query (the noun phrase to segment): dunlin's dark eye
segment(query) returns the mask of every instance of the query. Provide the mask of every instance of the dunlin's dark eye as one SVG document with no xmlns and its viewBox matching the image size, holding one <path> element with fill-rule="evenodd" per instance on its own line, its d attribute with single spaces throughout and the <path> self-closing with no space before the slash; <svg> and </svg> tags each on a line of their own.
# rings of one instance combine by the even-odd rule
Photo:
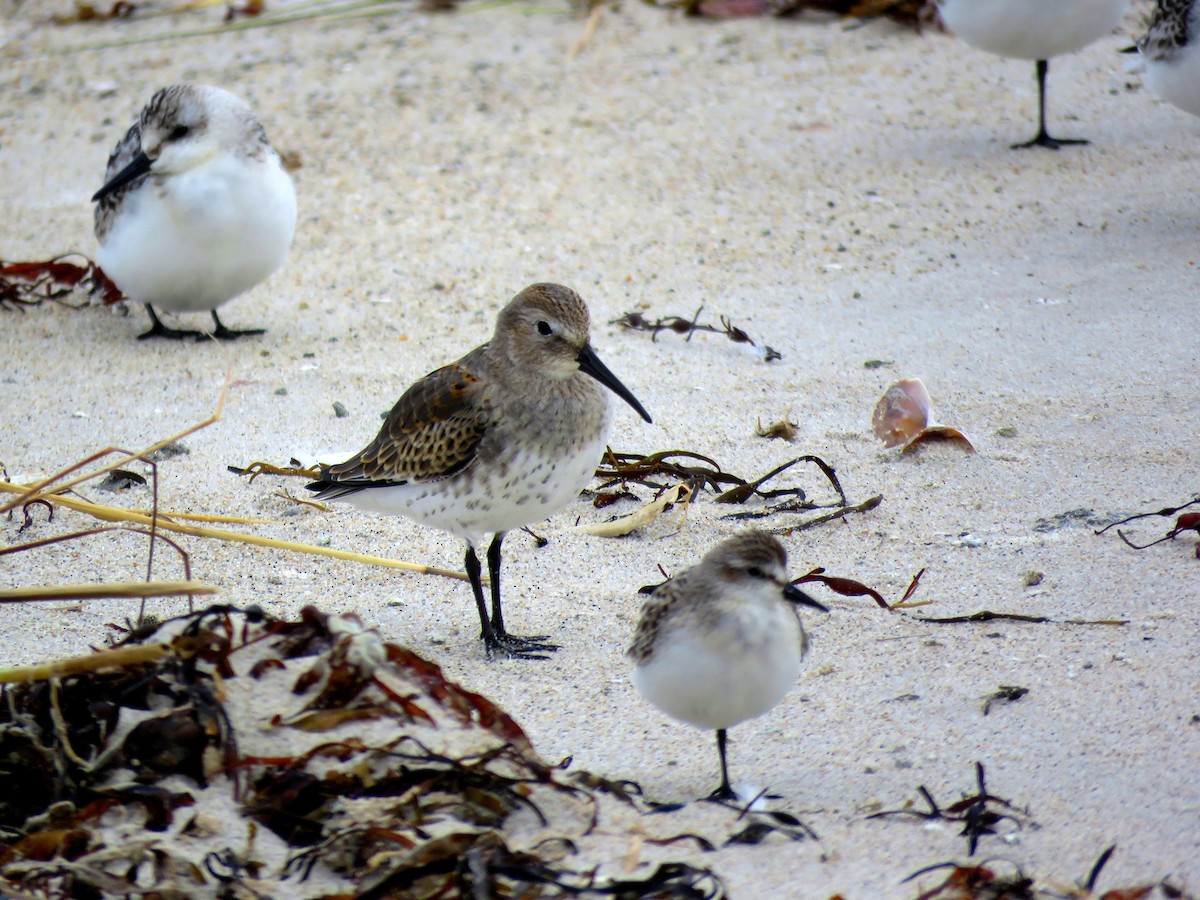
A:
<svg viewBox="0 0 1200 900">
<path fill-rule="evenodd" d="M 536 323 L 537 331 L 543 336 L 549 336 L 552 332 L 551 326 L 545 320 L 541 320 Z"/>
<path fill-rule="evenodd" d="M 766 576 L 763 570 L 756 566 L 751 566 L 746 571 L 747 575 L 754 578 L 765 578 Z"/>
<path fill-rule="evenodd" d="M 173 141 L 177 141 L 187 137 L 190 132 L 190 127 L 183 124 L 181 124 L 174 127 L 168 135 L 166 140 Z"/>
</svg>

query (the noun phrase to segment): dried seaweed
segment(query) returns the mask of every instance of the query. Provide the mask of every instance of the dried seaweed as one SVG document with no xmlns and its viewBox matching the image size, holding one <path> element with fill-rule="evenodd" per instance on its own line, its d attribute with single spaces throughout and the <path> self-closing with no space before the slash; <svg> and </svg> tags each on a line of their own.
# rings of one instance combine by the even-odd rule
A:
<svg viewBox="0 0 1200 900">
<path fill-rule="evenodd" d="M 998 690 L 986 697 L 982 707 L 982 714 L 987 717 L 993 704 L 1000 703 L 1009 703 L 1017 701 L 1029 693 L 1029 688 L 1015 685 L 1000 685 Z"/>
<path fill-rule="evenodd" d="M 1014 865 L 1014 874 L 1006 876 L 997 875 L 994 865 L 965 866 L 952 862 L 945 862 L 926 866 L 903 880 L 907 882 L 938 869 L 949 868 L 951 872 L 942 883 L 917 895 L 915 900 L 1010 900 L 1038 900 L 1034 890 L 1034 880 L 1025 875 L 1021 869 Z"/>
<path fill-rule="evenodd" d="M 941 808 L 924 785 L 918 786 L 918 792 L 930 808 L 926 811 L 908 808 L 874 813 L 866 818 L 872 819 L 899 816 L 911 817 L 924 821 L 938 820 L 959 823 L 964 826 L 960 834 L 968 839 L 968 855 L 974 856 L 980 837 L 997 834 L 996 827 L 1007 820 L 1019 830 L 1022 826 L 1021 817 L 1028 817 L 1028 812 L 1015 806 L 1010 802 L 989 793 L 986 786 L 983 763 L 975 762 L 977 790 L 975 794 L 965 796 L 945 808 Z"/>
<path fill-rule="evenodd" d="M 1110 619 L 1090 620 L 1070 619 L 1058 620 L 1043 616 L 982 610 L 970 614 L 945 617 L 932 617 L 910 616 L 913 621 L 938 624 L 951 624 L 974 623 L 1002 620 L 1040 624 L 1091 625 L 1122 626 L 1130 622 L 1126 619 Z"/>
<path fill-rule="evenodd" d="M 362 627 L 354 616 L 330 616 L 308 606 L 297 621 L 277 620 L 257 610 L 218 606 L 128 634 L 116 648 L 81 657 L 76 666 L 36 667 L 38 678 L 5 688 L 0 706 L 0 751 L 10 789 L 0 794 L 0 893 L 58 898 L 109 895 L 154 895 L 300 896 L 316 869 L 341 883 L 346 897 L 477 896 L 724 898 L 726 889 L 712 871 L 683 862 L 664 862 L 647 871 L 610 880 L 568 862 L 578 851 L 577 836 L 543 836 L 530 846 L 517 846 L 503 827 L 519 811 L 552 828 L 545 800 L 561 793 L 595 805 L 601 793 L 633 806 L 641 787 L 581 772 L 568 779 L 537 757 L 520 727 L 492 702 L 447 680 L 438 666 Z M 292 848 L 277 872 L 255 848 L 256 835 Z M 697 834 L 648 838 L 660 847 L 688 841 L 708 850 L 716 843 Z M 108 830 L 114 824 L 156 832 L 152 839 L 131 841 Z M 198 822 L 214 791 L 227 798 L 217 808 L 238 811 Z M 247 741 L 265 747 L 264 734 L 275 756 L 247 755 Z M 211 832 L 205 842 L 190 837 L 200 826 Z M 586 838 L 597 821 L 594 813 L 580 834 Z M 795 827 L 785 813 L 779 828 Z"/>
<path fill-rule="evenodd" d="M 660 332 L 667 331 L 685 335 L 688 342 L 696 332 L 705 332 L 722 334 L 735 343 L 746 344 L 758 348 L 756 342 L 742 329 L 733 325 L 730 319 L 724 316 L 719 317 L 720 326 L 715 326 L 698 322 L 699 318 L 704 309 L 702 305 L 690 319 L 674 315 L 670 315 L 650 321 L 637 311 L 626 312 L 621 318 L 609 322 L 631 330 L 650 332 L 654 342 Z M 764 344 L 760 351 L 765 362 L 782 359 L 781 353 Z"/>
<path fill-rule="evenodd" d="M 39 305 L 48 300 L 62 303 L 66 297 L 78 290 L 84 290 L 90 295 L 99 295 L 105 306 L 124 300 L 123 294 L 95 263 L 82 254 L 68 253 L 50 260 L 35 262 L 0 262 L 0 308 L 9 305 L 16 308 Z M 83 264 L 71 262 L 71 258 L 82 258 Z"/>
<path fill-rule="evenodd" d="M 919 30 L 936 23 L 934 0 L 644 0 L 652 5 L 685 10 L 686 14 L 719 19 L 759 16 L 790 16 L 809 10 L 831 13 L 862 19 L 877 17 L 886 17 Z"/>
<path fill-rule="evenodd" d="M 1136 544 L 1122 531 L 1118 528 L 1117 533 L 1121 540 L 1133 549 L 1142 550 L 1173 539 L 1183 533 L 1194 532 L 1200 535 L 1200 513 L 1179 514 L 1174 525 L 1164 536 L 1146 544 Z M 1098 536 L 1111 528 L 1136 520 L 1149 517 L 1164 517 L 1169 518 L 1178 514 L 1183 510 L 1200 502 L 1200 494 L 1191 500 L 1179 506 L 1165 508 L 1151 512 L 1135 514 L 1107 525 L 1094 532 Z M 1195 549 L 1196 558 L 1200 559 L 1200 542 Z"/>
<path fill-rule="evenodd" d="M 901 598 L 893 604 L 889 604 L 878 591 L 853 579 L 841 576 L 824 575 L 824 567 L 816 567 L 804 575 L 792 581 L 793 584 L 820 583 L 842 596 L 870 596 L 881 608 L 890 610 L 903 609 L 925 604 L 923 603 L 911 603 L 910 599 L 915 592 L 926 569 L 923 568 L 916 573 Z"/>
<path fill-rule="evenodd" d="M 951 870 L 945 880 L 931 889 L 918 894 L 915 900 L 1144 900 L 1158 887 L 1166 898 L 1181 898 L 1185 896 L 1182 890 L 1166 881 L 1110 890 L 1097 894 L 1096 886 L 1100 873 L 1117 847 L 1113 844 L 1102 852 L 1093 865 L 1086 879 L 1064 893 L 1036 887 L 1035 879 L 1025 874 L 1020 867 L 1012 863 L 1013 875 L 998 876 L 994 859 L 978 866 L 964 865 L 950 861 L 929 865 L 908 876 L 904 881 L 911 881 L 925 874 L 942 869 Z"/>
</svg>

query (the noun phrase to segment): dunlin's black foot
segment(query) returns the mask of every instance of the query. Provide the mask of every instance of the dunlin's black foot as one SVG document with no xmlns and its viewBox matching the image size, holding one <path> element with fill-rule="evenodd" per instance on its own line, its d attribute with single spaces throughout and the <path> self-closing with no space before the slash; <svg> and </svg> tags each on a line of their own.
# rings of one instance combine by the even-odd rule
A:
<svg viewBox="0 0 1200 900">
<path fill-rule="evenodd" d="M 211 337 L 221 340 L 235 340 L 241 337 L 250 336 L 257 336 L 265 333 L 265 329 L 232 330 L 226 327 L 220 320 L 215 310 L 211 313 L 215 324 Z M 202 340 L 210 335 L 200 334 L 196 340 Z"/>
<path fill-rule="evenodd" d="M 152 327 L 147 331 L 139 335 L 137 339 L 142 340 L 158 337 L 174 340 L 181 340 L 191 338 L 199 339 L 203 336 L 201 332 L 193 330 L 182 330 L 170 328 L 163 324 L 150 305 L 146 303 L 145 307 L 152 321 Z"/>
<path fill-rule="evenodd" d="M 559 645 L 548 643 L 546 635 L 532 636 L 519 636 L 503 632 L 483 636 L 488 657 L 492 658 L 494 654 L 512 659 L 541 660 L 549 659 L 548 654 L 560 649 Z"/>
</svg>

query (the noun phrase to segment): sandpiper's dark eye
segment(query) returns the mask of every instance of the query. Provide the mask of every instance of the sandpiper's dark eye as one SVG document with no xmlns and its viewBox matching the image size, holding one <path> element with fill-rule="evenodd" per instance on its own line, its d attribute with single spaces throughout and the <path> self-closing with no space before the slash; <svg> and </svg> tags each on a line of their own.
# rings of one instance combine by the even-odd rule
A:
<svg viewBox="0 0 1200 900">
<path fill-rule="evenodd" d="M 535 324 L 539 333 L 544 336 L 549 336 L 552 332 L 551 326 L 545 320 L 540 320 Z"/>
<path fill-rule="evenodd" d="M 766 576 L 763 570 L 756 566 L 751 566 L 746 571 L 747 575 L 754 578 L 765 578 Z"/>
<path fill-rule="evenodd" d="M 190 127 L 186 125 L 181 124 L 174 127 L 168 135 L 167 140 L 172 141 L 177 141 L 187 137 L 190 132 Z"/>
</svg>

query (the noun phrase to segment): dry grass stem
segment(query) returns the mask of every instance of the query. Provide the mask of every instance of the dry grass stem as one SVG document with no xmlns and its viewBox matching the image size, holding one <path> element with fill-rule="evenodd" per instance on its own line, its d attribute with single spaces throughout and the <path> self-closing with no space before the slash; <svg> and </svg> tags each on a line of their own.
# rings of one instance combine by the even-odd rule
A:
<svg viewBox="0 0 1200 900">
<path fill-rule="evenodd" d="M 218 592 L 216 587 L 189 580 L 174 581 L 130 582 L 83 584 L 42 585 L 24 588 L 0 588 L 0 603 L 117 598 L 146 598 L 185 595 L 209 595 Z"/>
<path fill-rule="evenodd" d="M 188 535 L 333 558 L 422 574 L 427 574 L 467 581 L 465 573 L 457 572 L 403 561 L 271 538 L 177 523 L 167 520 L 161 515 L 155 520 L 149 515 L 126 509 L 98 504 L 76 498 L 54 494 L 42 494 L 37 499 L 89 515 L 101 520 L 127 522 L 154 527 L 158 530 Z M 28 486 L 0 482 L 0 490 L 29 496 L 31 492 Z"/>
<path fill-rule="evenodd" d="M 155 661 L 171 651 L 170 645 L 161 643 L 134 645 L 93 652 L 83 656 L 7 669 L 0 669 L 0 683 L 6 684 L 42 681 L 52 678 L 95 672 L 103 669 L 124 667 Z"/>
</svg>

